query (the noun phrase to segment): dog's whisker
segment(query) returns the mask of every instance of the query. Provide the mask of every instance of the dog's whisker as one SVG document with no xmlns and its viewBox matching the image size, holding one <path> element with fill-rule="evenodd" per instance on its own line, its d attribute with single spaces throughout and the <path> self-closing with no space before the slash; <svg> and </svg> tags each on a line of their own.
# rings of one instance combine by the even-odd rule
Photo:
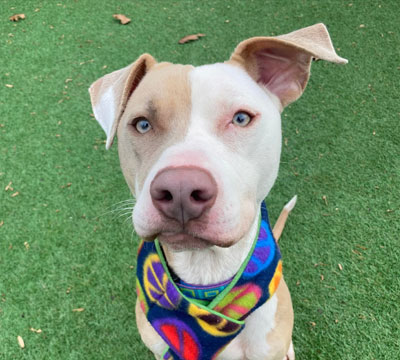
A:
<svg viewBox="0 0 400 360">
<path fill-rule="evenodd" d="M 128 215 L 130 218 L 132 215 L 132 213 L 130 212 L 124 212 L 126 213 L 121 213 L 121 214 L 117 216 L 117 218 L 124 217 Z"/>
<path fill-rule="evenodd" d="M 127 217 L 124 221 L 124 223 L 128 222 L 128 220 L 132 220 L 132 216 L 131 215 Z"/>
<path fill-rule="evenodd" d="M 106 208 L 107 211 L 103 212 L 95 217 L 102 217 L 111 214 L 113 215 L 113 219 L 116 213 L 118 214 L 119 212 L 127 210 L 133 211 L 134 206 L 136 202 L 136 198 L 131 198 L 129 199 L 120 201 Z"/>
<path fill-rule="evenodd" d="M 127 203 L 132 202 L 133 204 L 137 201 L 136 200 L 135 198 L 131 198 L 129 199 L 123 200 L 116 203 L 111 206 L 115 206 L 122 203 Z"/>
</svg>

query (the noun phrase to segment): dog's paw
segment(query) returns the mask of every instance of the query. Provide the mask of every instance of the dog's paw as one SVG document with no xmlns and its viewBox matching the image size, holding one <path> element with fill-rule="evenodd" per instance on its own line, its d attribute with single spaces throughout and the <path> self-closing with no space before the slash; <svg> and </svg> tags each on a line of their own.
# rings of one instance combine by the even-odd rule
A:
<svg viewBox="0 0 400 360">
<path fill-rule="evenodd" d="M 283 360 L 295 360 L 295 356 L 293 344 L 291 341 L 290 347 L 289 347 L 287 355 L 285 356 Z"/>
</svg>

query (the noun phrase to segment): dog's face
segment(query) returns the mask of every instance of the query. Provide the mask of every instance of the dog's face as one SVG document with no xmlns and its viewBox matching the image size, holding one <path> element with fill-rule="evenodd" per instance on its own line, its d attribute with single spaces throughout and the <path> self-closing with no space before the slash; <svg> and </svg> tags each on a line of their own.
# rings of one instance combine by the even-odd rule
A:
<svg viewBox="0 0 400 360">
<path fill-rule="evenodd" d="M 213 245 L 230 246 L 247 233 L 256 215 L 257 208 L 274 183 L 279 166 L 281 132 L 280 127 L 279 101 L 260 87 L 242 68 L 228 64 L 217 64 L 199 67 L 161 64 L 154 66 L 138 85 L 128 102 L 118 128 L 119 150 L 121 165 L 130 188 L 136 195 L 136 204 L 133 214 L 133 221 L 137 233 L 144 238 L 160 237 L 177 247 L 186 246 L 199 247 Z M 212 203 L 197 216 L 185 220 L 161 210 L 150 190 L 157 176 L 168 168 L 171 176 L 184 177 L 191 182 L 190 169 L 195 169 L 197 178 L 203 172 L 209 177 L 215 192 Z M 202 184 L 198 184 L 198 189 L 202 189 Z M 176 182 L 182 179 L 171 179 Z M 183 242 L 182 234 L 186 235 Z"/>
<path fill-rule="evenodd" d="M 202 248 L 215 245 L 228 248 L 245 236 L 254 222 L 260 203 L 270 191 L 278 172 L 281 144 L 280 113 L 283 107 L 300 96 L 308 80 L 311 57 L 316 56 L 337 62 L 345 62 L 335 54 L 328 37 L 329 50 L 304 48 L 300 31 L 279 38 L 254 38 L 241 42 L 228 62 L 196 67 L 157 62 L 146 53 L 131 66 L 106 76 L 93 84 L 90 91 L 95 114 L 108 136 L 107 147 L 111 145 L 114 134 L 118 134 L 118 145 L 121 167 L 128 184 L 136 199 L 133 215 L 134 230 L 144 239 L 151 240 L 157 237 L 177 250 Z M 322 25 L 315 25 L 317 33 L 327 31 Z M 300 39 L 300 44 L 293 45 L 294 39 Z M 304 34 L 308 42 L 309 31 Z"/>
</svg>

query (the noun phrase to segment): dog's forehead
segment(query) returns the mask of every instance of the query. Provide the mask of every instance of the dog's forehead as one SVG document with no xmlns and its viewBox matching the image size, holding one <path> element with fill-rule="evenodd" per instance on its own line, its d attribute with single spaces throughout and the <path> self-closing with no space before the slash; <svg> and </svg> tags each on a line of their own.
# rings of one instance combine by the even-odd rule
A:
<svg viewBox="0 0 400 360">
<path fill-rule="evenodd" d="M 145 76 L 139 84 L 137 91 L 133 94 L 135 95 L 139 92 L 144 94 L 142 95 L 148 99 L 151 98 L 155 99 L 162 98 L 177 101 L 180 99 L 186 99 L 190 92 L 189 73 L 195 68 L 191 65 L 182 65 L 163 62 L 155 65 Z"/>
<path fill-rule="evenodd" d="M 239 66 L 226 63 L 216 63 L 214 64 L 204 65 L 194 68 L 190 75 L 192 84 L 199 86 L 210 86 L 206 94 L 213 95 L 220 92 L 224 88 L 229 90 L 233 93 L 239 94 L 243 92 L 242 87 L 258 87 L 244 69 Z"/>
<path fill-rule="evenodd" d="M 274 102 L 277 107 L 279 107 L 278 100 L 264 88 L 257 84 L 254 80 L 242 67 L 226 63 L 215 63 L 217 64 L 205 65 L 195 68 L 189 73 L 191 86 L 193 112 L 198 113 L 209 111 L 210 115 L 214 115 L 220 111 L 224 111 L 228 108 L 234 108 L 235 111 L 244 110 L 248 107 L 258 108 L 261 102 L 269 102 L 268 98 Z"/>
</svg>

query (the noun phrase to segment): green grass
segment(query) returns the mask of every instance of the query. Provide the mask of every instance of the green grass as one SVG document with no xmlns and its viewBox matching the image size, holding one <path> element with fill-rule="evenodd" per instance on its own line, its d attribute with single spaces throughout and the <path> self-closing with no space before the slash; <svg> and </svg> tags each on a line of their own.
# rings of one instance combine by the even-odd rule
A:
<svg viewBox="0 0 400 360">
<path fill-rule="evenodd" d="M 145 51 L 162 60 L 198 65 L 225 60 L 239 41 L 251 36 L 281 34 L 319 22 L 327 24 L 338 53 L 351 61 L 345 66 L 337 66 L 320 61 L 313 64 L 310 82 L 304 96 L 285 111 L 283 118 L 283 136 L 285 141 L 279 178 L 268 199 L 271 216 L 275 220 L 282 205 L 296 193 L 299 200 L 281 240 L 285 276 L 291 290 L 295 312 L 294 342 L 298 359 L 397 359 L 400 352 L 400 249 L 400 121 L 399 98 L 400 70 L 399 53 L 400 33 L 398 1 L 299 1 L 93 1 L 10 1 L 0 0 L 0 225 L 0 316 L 0 359 L 152 359 L 136 332 L 134 316 L 134 270 L 137 242 L 130 223 L 115 204 L 129 198 L 129 191 L 120 172 L 116 146 L 106 153 L 103 132 L 92 116 L 87 89 L 100 76 L 129 64 Z M 185 35 L 199 32 L 207 34 L 201 40 L 181 46 L 176 42 Z M 122 12 L 133 19 L 129 25 L 121 26 L 111 16 Z M 25 13 L 26 19 L 17 23 L 7 20 L 14 13 Z M 22 351 L 17 342 L 19 334 L 27 346 Z M 11 180 L 14 191 L 4 191 Z M 30 331 L 30 327 L 43 330 L 40 334 Z M 83 313 L 72 311 L 84 307 Z"/>
</svg>

